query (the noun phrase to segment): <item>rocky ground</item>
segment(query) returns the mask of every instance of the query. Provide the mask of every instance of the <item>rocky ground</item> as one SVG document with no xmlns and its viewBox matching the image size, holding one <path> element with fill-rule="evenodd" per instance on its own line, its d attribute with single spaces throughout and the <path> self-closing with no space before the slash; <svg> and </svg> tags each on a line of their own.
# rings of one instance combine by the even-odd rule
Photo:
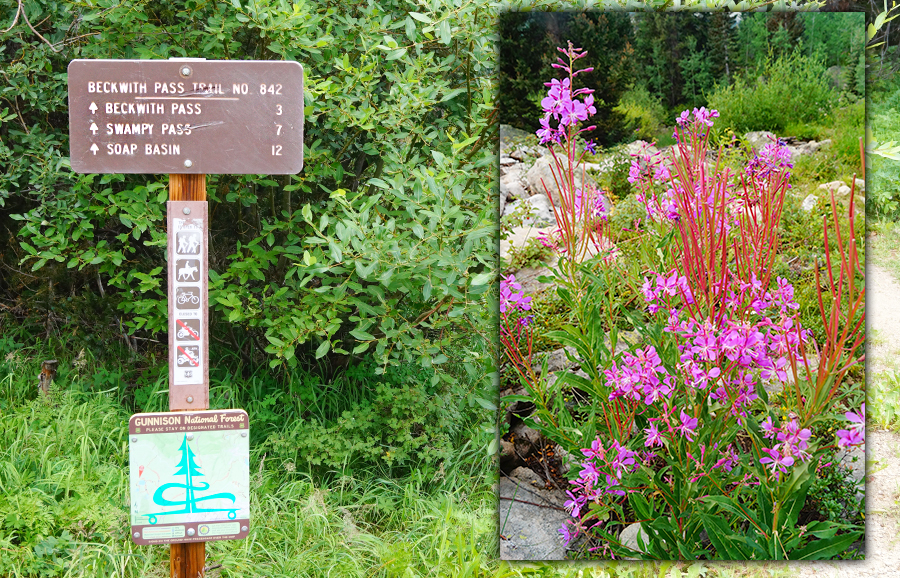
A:
<svg viewBox="0 0 900 578">
<path fill-rule="evenodd" d="M 503 560 L 563 560 L 568 555 L 560 539 L 558 529 L 570 516 L 562 506 L 566 500 L 564 474 L 573 463 L 558 447 L 554 447 L 520 422 L 515 412 L 526 409 L 521 403 L 508 409 L 506 416 L 509 432 L 501 443 L 500 521 L 500 553 Z M 898 490 L 900 483 L 900 435 L 874 430 L 869 436 L 866 562 L 794 564 L 799 576 L 842 576 L 848 571 L 867 576 L 900 576 L 900 540 L 897 536 Z M 555 195 L 548 157 L 540 146 L 529 145 L 524 133 L 501 127 L 500 213 L 508 218 L 517 211 L 527 216 L 507 231 L 507 236 L 501 243 L 501 258 L 508 264 L 512 255 L 542 231 L 548 231 L 555 222 L 545 188 Z M 889 279 L 882 279 L 875 275 L 875 288 L 883 286 L 886 294 L 870 308 L 869 327 L 884 327 L 885 340 L 892 345 L 891 355 L 900 355 L 900 307 L 892 310 L 885 304 L 900 297 L 900 286 Z M 530 267 L 504 273 L 514 273 L 526 292 L 533 293 L 547 287 L 536 280 L 547 271 L 542 267 Z M 549 373 L 578 369 L 577 361 L 571 361 L 562 349 L 549 354 Z M 825 142 L 789 143 L 794 154 L 812 154 L 831 143 Z M 838 199 L 849 197 L 850 187 L 845 183 L 837 181 L 820 185 L 820 189 L 834 192 Z M 609 168 L 608 162 L 589 165 L 586 177 L 588 181 Z M 745 139 L 760 146 L 769 140 L 769 134 L 751 133 Z M 860 480 L 865 474 L 863 460 L 853 463 L 855 477 Z M 856 202 L 864 206 L 864 182 L 858 180 Z M 636 155 L 649 145 L 642 143 L 631 145 L 627 152 Z M 816 201 L 816 195 L 809 195 L 803 202 L 804 209 L 811 210 Z M 507 388 L 501 395 L 524 392 Z M 869 363 L 877 363 L 870 352 Z"/>
</svg>

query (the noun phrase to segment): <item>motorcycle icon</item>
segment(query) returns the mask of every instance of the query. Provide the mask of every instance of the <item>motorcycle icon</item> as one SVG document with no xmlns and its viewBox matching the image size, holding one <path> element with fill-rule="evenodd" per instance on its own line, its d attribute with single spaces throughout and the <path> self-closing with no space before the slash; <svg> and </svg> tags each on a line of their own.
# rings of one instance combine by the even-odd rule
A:
<svg viewBox="0 0 900 578">
<path fill-rule="evenodd" d="M 197 338 L 196 334 L 191 332 L 188 327 L 180 327 L 177 333 L 177 338 L 182 339 L 193 338 Z"/>
</svg>

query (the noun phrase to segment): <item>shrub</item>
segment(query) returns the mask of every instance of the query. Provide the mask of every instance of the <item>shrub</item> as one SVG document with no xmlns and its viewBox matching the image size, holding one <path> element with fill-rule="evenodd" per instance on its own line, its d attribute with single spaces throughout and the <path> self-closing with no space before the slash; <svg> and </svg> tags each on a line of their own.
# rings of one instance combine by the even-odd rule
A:
<svg viewBox="0 0 900 578">
<path fill-rule="evenodd" d="M 281 432 L 270 435 L 262 445 L 270 456 L 285 463 L 324 467 L 329 470 L 379 463 L 407 469 L 422 464 L 434 464 L 449 457 L 454 450 L 456 433 L 464 424 L 460 414 L 459 396 L 439 384 L 430 384 L 426 374 L 414 366 L 393 369 L 375 378 L 372 365 L 350 371 L 341 379 L 327 387 L 328 391 L 313 404 L 306 404 L 310 409 L 288 421 Z"/>
<path fill-rule="evenodd" d="M 651 96 L 646 87 L 638 85 L 633 87 L 623 94 L 618 104 L 613 110 L 623 115 L 625 119 L 625 127 L 628 134 L 635 139 L 653 141 L 665 123 L 666 111 L 659 99 Z"/>
<path fill-rule="evenodd" d="M 728 127 L 741 134 L 748 131 L 765 130 L 783 134 L 788 126 L 796 122 L 813 123 L 825 121 L 837 103 L 837 94 L 831 86 L 823 62 L 815 56 L 807 56 L 795 51 L 792 55 L 765 59 L 755 71 L 736 78 L 731 85 L 718 84 L 708 100 L 708 108 L 719 110 L 720 120 L 715 130 L 720 131 Z"/>
</svg>

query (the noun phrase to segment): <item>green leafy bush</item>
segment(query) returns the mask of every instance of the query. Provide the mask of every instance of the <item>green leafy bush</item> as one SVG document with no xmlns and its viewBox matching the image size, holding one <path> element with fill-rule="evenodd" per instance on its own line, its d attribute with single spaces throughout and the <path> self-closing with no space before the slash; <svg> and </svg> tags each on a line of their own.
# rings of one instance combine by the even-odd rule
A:
<svg viewBox="0 0 900 578">
<path fill-rule="evenodd" d="M 638 85 L 633 87 L 623 94 L 617 106 L 612 109 L 624 116 L 627 133 L 631 136 L 641 140 L 652 141 L 665 124 L 666 116 L 665 108 L 659 100 L 650 95 L 646 87 Z"/>
<path fill-rule="evenodd" d="M 526 267 L 541 267 L 551 257 L 553 253 L 551 249 L 542 245 L 537 238 L 530 237 L 523 246 L 519 247 L 514 246 L 510 248 L 509 262 L 504 267 L 509 270 L 517 270 Z"/>
<path fill-rule="evenodd" d="M 758 130 L 767 130 L 784 135 L 786 127 L 794 123 L 813 123 L 825 121 L 837 103 L 837 94 L 831 86 L 822 61 L 817 56 L 806 56 L 795 50 L 793 54 L 763 61 L 756 71 L 736 78 L 731 85 L 718 84 L 709 97 L 707 107 L 719 111 L 720 117 L 715 130 L 721 131 L 730 128 L 739 133 Z"/>
<path fill-rule="evenodd" d="M 329 469 L 354 467 L 362 463 L 379 463 L 407 468 L 421 464 L 434 464 L 447 458 L 453 453 L 455 436 L 463 421 L 460 416 L 459 398 L 450 395 L 446 388 L 430 383 L 420 369 L 410 366 L 389 371 L 373 380 L 373 367 L 361 368 L 349 372 L 313 405 L 306 405 L 312 409 L 287 422 L 279 433 L 271 434 L 263 445 L 270 456 L 285 463 L 325 467 Z"/>
</svg>

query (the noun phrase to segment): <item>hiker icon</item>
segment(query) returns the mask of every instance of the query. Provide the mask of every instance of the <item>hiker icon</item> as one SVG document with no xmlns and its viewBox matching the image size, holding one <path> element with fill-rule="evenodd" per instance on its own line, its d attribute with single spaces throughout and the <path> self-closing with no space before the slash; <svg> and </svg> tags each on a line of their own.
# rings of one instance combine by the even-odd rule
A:
<svg viewBox="0 0 900 578">
<path fill-rule="evenodd" d="M 177 241 L 176 254 L 191 255 L 199 254 L 201 239 L 201 235 L 199 231 L 191 230 L 186 231 L 179 231 L 176 235 Z"/>
</svg>

